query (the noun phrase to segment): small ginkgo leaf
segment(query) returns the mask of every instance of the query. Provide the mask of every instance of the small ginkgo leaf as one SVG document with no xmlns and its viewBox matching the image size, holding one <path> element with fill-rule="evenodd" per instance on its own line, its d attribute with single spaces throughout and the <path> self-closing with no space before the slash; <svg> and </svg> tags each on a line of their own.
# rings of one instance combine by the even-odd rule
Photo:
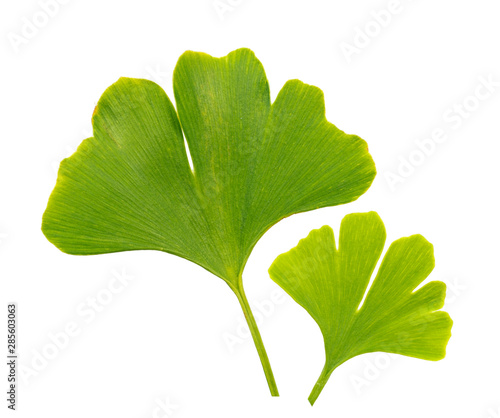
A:
<svg viewBox="0 0 500 418">
<path fill-rule="evenodd" d="M 309 398 L 310 404 L 314 403 L 334 370 L 347 360 L 364 353 L 379 352 L 395 353 L 427 360 L 439 360 L 444 358 L 447 343 L 451 335 L 452 321 L 447 313 L 438 310 L 443 307 L 446 289 L 445 283 L 433 281 L 416 290 L 434 268 L 433 246 L 421 234 L 399 239 L 391 244 L 382 262 L 374 280 L 363 300 L 373 272 L 384 248 L 386 234 L 382 219 L 374 212 L 347 215 L 341 223 L 339 245 L 337 250 L 332 229 L 328 225 L 313 231 L 294 248 L 278 257 L 269 269 L 270 277 L 312 316 L 319 326 L 324 338 L 326 359 L 324 368 Z"/>
<path fill-rule="evenodd" d="M 61 163 L 56 184 L 43 217 L 42 229 L 47 239 L 64 252 L 80 255 L 98 254 L 131 250 L 158 250 L 177 255 L 198 264 L 224 280 L 236 294 L 243 309 L 259 353 L 272 393 L 277 395 L 277 389 L 261 339 L 243 290 L 242 271 L 253 247 L 266 230 L 281 219 L 295 213 L 346 203 L 356 199 L 368 189 L 375 175 L 375 168 L 365 142 L 357 136 L 347 135 L 326 120 L 323 95 L 320 89 L 295 80 L 287 82 L 271 106 L 268 83 L 262 66 L 250 49 L 238 49 L 222 59 L 189 51 L 181 56 L 175 68 L 173 80 L 177 111 L 163 90 L 156 84 L 148 80 L 123 78 L 107 89 L 99 100 L 93 115 L 93 136 L 82 143 L 75 154 Z M 194 166 L 191 171 L 182 133 L 184 133 Z"/>
</svg>

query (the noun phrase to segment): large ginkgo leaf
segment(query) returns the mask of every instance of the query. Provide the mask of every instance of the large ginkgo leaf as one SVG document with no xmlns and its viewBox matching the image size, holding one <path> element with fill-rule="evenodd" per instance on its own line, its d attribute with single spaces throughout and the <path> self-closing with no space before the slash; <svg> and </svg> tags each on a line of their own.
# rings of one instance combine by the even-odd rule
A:
<svg viewBox="0 0 500 418">
<path fill-rule="evenodd" d="M 97 104 L 93 117 L 93 136 L 82 143 L 75 154 L 61 163 L 57 183 L 44 214 L 42 229 L 47 238 L 65 253 L 83 255 L 132 250 L 159 250 L 178 255 L 198 264 L 227 282 L 237 296 L 244 310 L 272 391 L 277 392 L 264 348 L 243 290 L 242 271 L 253 247 L 266 230 L 281 219 L 295 213 L 353 201 L 367 190 L 375 175 L 375 168 L 364 141 L 356 136 L 345 134 L 326 120 L 323 95 L 319 89 L 296 80 L 287 82 L 271 106 L 268 83 L 262 65 L 249 49 L 239 49 L 220 59 L 205 54 L 188 51 L 181 56 L 174 71 L 174 88 L 177 112 L 164 91 L 156 84 L 148 80 L 123 78 L 107 89 Z M 190 168 L 184 143 L 183 132 L 193 161 L 193 172 Z"/>
<path fill-rule="evenodd" d="M 343 219 L 340 230 L 339 248 L 337 250 L 332 229 L 328 225 L 313 231 L 294 248 L 278 257 L 269 269 L 270 277 L 296 300 L 312 316 L 319 326 L 324 338 L 326 357 L 325 366 L 309 398 L 311 405 L 315 402 L 331 374 L 337 367 L 349 359 L 361 354 L 373 352 L 389 352 L 429 360 L 439 360 L 444 357 L 447 343 L 451 335 L 452 321 L 447 313 L 439 310 L 444 304 L 446 286 L 443 282 L 433 281 L 415 291 L 434 268 L 433 246 L 421 235 L 415 235 L 393 242 L 385 255 L 377 274 L 363 301 L 370 279 L 383 250 L 386 237 L 385 229 L 381 219 L 375 212 L 348 215 Z"/>
</svg>

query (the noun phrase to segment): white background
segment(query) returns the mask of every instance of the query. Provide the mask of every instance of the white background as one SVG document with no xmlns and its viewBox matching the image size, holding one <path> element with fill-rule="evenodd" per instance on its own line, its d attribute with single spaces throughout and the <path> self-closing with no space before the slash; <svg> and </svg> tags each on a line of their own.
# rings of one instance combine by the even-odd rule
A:
<svg viewBox="0 0 500 418">
<path fill-rule="evenodd" d="M 500 417 L 499 232 L 500 87 L 481 88 L 481 78 L 500 82 L 500 4 L 493 0 L 402 0 L 383 28 L 374 17 L 390 7 L 388 0 L 326 1 L 203 0 L 193 1 L 66 0 L 49 18 L 36 0 L 1 1 L 0 12 L 1 43 L 0 88 L 1 141 L 0 158 L 0 323 L 6 325 L 6 303 L 16 301 L 19 312 L 20 383 L 17 413 L 6 410 L 7 367 L 1 367 L 1 416 L 38 417 L 278 417 L 493 418 Z M 286 80 L 296 78 L 324 89 L 328 119 L 340 128 L 367 140 L 379 173 L 371 189 L 355 203 L 288 217 L 268 231 L 255 247 L 242 277 L 252 306 L 275 297 L 260 327 L 282 397 L 270 397 L 253 342 L 239 329 L 242 317 L 236 298 L 222 281 L 187 260 L 159 252 L 137 252 L 85 257 L 66 256 L 49 243 L 40 231 L 41 216 L 56 179 L 57 164 L 91 133 L 90 114 L 103 91 L 121 76 L 149 78 L 160 84 L 172 99 L 171 75 L 177 59 L 188 48 L 220 57 L 241 46 L 252 48 L 266 69 L 273 100 Z M 292 247 L 312 229 L 329 223 L 336 232 L 345 213 L 377 210 L 389 230 L 387 244 L 400 237 L 419 232 L 434 244 L 437 263 L 430 279 L 449 283 L 446 307 L 455 321 L 446 359 L 436 362 L 376 354 L 356 357 L 337 369 L 312 409 L 306 399 L 323 366 L 324 355 L 320 331 L 312 319 L 268 278 L 267 269 L 276 256 Z M 106 290 L 116 273 L 134 277 L 97 312 L 86 306 L 90 297 L 109 295 Z M 428 155 L 420 154 L 416 141 L 427 140 L 435 129 L 443 129 L 448 139 L 431 147 Z M 54 353 L 51 336 L 58 335 L 65 347 Z M 65 339 L 61 335 L 69 325 L 77 335 Z M 466 105 L 467 113 L 458 117 L 453 107 Z M 229 335 L 242 339 L 230 347 L 225 341 Z M 392 175 L 402 176 L 393 188 L 387 178 Z M 358 49 L 352 56 L 343 52 L 348 44 Z M 0 353 L 7 351 L 3 329 Z M 44 352 L 53 357 L 45 362 L 39 358 Z M 402 167 L 411 157 L 416 166 Z M 38 27 L 26 32 L 33 19 Z M 369 37 L 358 34 L 368 29 Z"/>
</svg>

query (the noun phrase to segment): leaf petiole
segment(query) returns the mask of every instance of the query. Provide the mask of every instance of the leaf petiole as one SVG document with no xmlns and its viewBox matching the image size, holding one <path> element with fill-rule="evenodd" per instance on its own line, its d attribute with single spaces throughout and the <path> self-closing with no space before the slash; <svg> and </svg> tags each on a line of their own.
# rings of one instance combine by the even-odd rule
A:
<svg viewBox="0 0 500 418">
<path fill-rule="evenodd" d="M 238 299 L 250 331 L 259 356 L 266 378 L 270 391 L 272 396 L 279 396 L 278 388 L 277 387 L 269 360 L 256 322 L 241 284 L 241 278 L 240 280 L 240 284 L 238 289 L 231 286 Z"/>
<path fill-rule="evenodd" d="M 325 365 L 319 377 L 308 398 L 309 402 L 310 402 L 311 406 L 314 405 L 315 402 L 321 393 L 329 378 L 333 370 L 326 364 Z"/>
</svg>

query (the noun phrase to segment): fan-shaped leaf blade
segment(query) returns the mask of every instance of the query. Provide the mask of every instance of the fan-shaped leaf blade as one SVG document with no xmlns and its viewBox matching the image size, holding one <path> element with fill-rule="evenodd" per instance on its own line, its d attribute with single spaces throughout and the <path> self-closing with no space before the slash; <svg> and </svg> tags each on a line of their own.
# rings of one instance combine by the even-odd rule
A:
<svg viewBox="0 0 500 418">
<path fill-rule="evenodd" d="M 339 246 L 337 250 L 332 229 L 327 226 L 314 230 L 294 248 L 278 257 L 269 269 L 270 277 L 296 300 L 315 319 L 324 337 L 326 357 L 324 369 L 310 396 L 310 403 L 314 403 L 334 369 L 349 359 L 361 354 L 379 351 L 404 355 L 429 360 L 438 360 L 444 358 L 446 346 L 451 334 L 452 321 L 447 313 L 439 310 L 444 304 L 446 285 L 441 282 L 430 282 L 418 290 L 414 291 L 427 277 L 434 267 L 433 246 L 419 234 L 395 241 L 389 248 L 361 306 L 362 301 L 371 277 L 383 250 L 386 237 L 384 225 L 375 212 L 361 214 L 352 214 L 345 217 L 341 224 Z"/>
</svg>

